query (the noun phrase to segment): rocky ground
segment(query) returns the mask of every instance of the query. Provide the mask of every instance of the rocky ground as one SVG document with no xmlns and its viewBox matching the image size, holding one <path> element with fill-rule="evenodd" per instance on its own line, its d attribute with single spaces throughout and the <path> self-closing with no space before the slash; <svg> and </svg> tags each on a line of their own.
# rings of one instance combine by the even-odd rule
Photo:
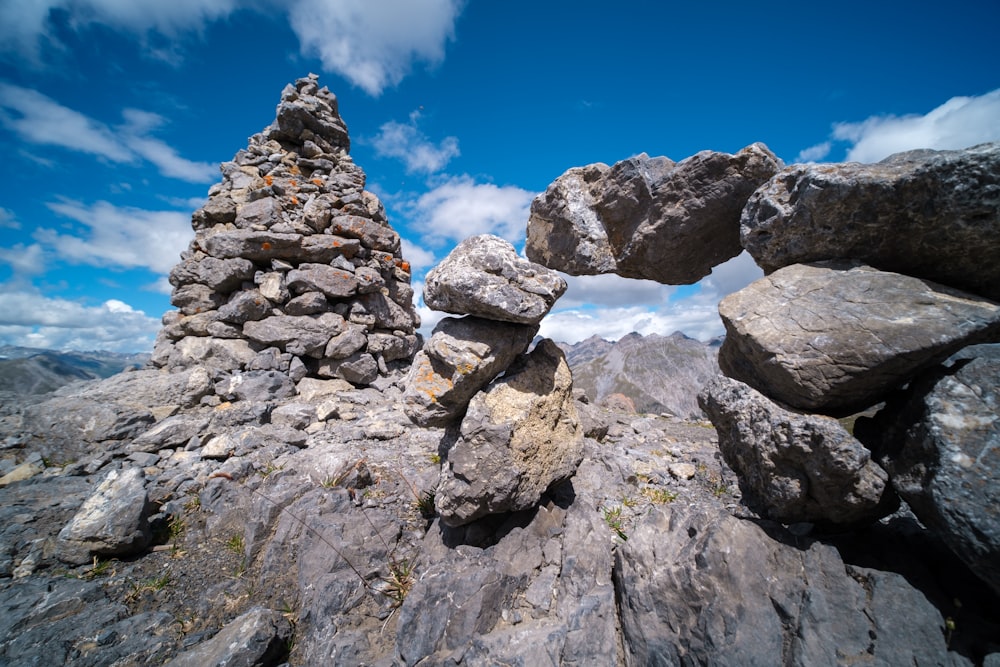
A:
<svg viewBox="0 0 1000 667">
<path fill-rule="evenodd" d="M 255 655 L 242 664 L 647 664 L 658 659 L 726 664 L 846 664 L 858 659 L 889 665 L 908 654 L 928 664 L 975 664 L 997 648 L 988 638 L 1000 636 L 997 601 L 913 519 L 899 513 L 857 534 L 817 538 L 807 525 L 783 527 L 760 520 L 742 505 L 736 478 L 721 460 L 711 424 L 616 412 L 577 402 L 587 434 L 584 461 L 573 478 L 550 489 L 537 509 L 490 517 L 451 529 L 435 518 L 431 497 L 454 433 L 446 429 L 417 427 L 401 412 L 401 375 L 360 390 L 337 380 L 304 384 L 295 398 L 269 401 L 266 395 L 216 406 L 181 405 L 190 377 L 147 370 L 61 390 L 40 404 L 6 407 L 2 425 L 4 469 L 36 459 L 35 474 L 0 487 L 2 664 L 219 664 L 234 643 Z M 141 469 L 153 539 L 135 553 L 67 564 L 66 526 L 111 470 Z M 56 425 L 51 415 L 79 418 L 75 435 Z M 152 407 L 141 420 L 141 402 Z"/>
</svg>

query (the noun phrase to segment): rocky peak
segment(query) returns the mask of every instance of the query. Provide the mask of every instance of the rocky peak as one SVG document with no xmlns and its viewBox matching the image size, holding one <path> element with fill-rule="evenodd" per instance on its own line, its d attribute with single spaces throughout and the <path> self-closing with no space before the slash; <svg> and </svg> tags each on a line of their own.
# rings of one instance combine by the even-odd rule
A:
<svg viewBox="0 0 1000 667">
<path fill-rule="evenodd" d="M 390 372 L 391 366 L 410 361 L 417 348 L 419 319 L 413 307 L 409 265 L 401 256 L 399 236 L 390 226 L 379 198 L 365 189 L 365 174 L 348 156 L 350 141 L 334 95 L 311 74 L 284 88 L 274 122 L 249 140 L 248 146 L 220 166 L 224 178 L 210 189 L 208 202 L 191 217 L 196 236 L 171 273 L 172 303 L 179 309 L 165 314 L 152 363 L 175 370 L 201 365 L 211 370 L 219 381 L 233 375 L 267 376 L 284 386 L 308 377 L 339 378 L 363 386 Z"/>
</svg>

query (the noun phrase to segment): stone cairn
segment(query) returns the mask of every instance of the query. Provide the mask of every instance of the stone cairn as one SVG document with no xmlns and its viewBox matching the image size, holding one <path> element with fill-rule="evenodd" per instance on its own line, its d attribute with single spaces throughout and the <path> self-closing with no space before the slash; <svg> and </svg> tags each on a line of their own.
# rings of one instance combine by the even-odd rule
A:
<svg viewBox="0 0 1000 667">
<path fill-rule="evenodd" d="M 266 382 L 274 393 L 289 393 L 288 387 L 305 377 L 340 378 L 356 385 L 367 385 L 410 361 L 419 346 L 419 319 L 413 307 L 409 264 L 401 257 L 399 236 L 389 225 L 379 198 L 365 190 L 365 173 L 350 159 L 348 131 L 338 113 L 336 97 L 311 74 L 284 88 L 274 123 L 250 138 L 248 146 L 220 167 L 224 178 L 209 190 L 209 201 L 191 217 L 196 236 L 168 278 L 174 288 L 170 302 L 179 309 L 167 313 L 151 359 L 155 365 L 177 370 L 201 365 L 221 380 L 215 391 L 224 397 L 242 382 Z"/>
<path fill-rule="evenodd" d="M 721 301 L 719 309 L 727 334 L 718 359 L 724 373 L 703 390 L 698 401 L 717 428 L 722 455 L 738 476 L 745 501 L 761 515 L 808 531 L 817 525 L 839 531 L 861 526 L 895 512 L 902 497 L 925 526 L 936 533 L 996 592 L 1000 586 L 1000 322 L 1000 144 L 986 144 L 959 151 L 911 151 L 874 164 L 783 165 L 760 143 L 733 156 L 705 151 L 679 163 L 643 155 L 610 166 L 597 164 L 569 170 L 533 202 L 525 254 L 538 263 L 576 275 L 610 273 L 674 283 L 695 282 L 719 262 L 745 249 L 769 275 Z M 875 417 L 837 420 L 885 404 Z"/>
</svg>

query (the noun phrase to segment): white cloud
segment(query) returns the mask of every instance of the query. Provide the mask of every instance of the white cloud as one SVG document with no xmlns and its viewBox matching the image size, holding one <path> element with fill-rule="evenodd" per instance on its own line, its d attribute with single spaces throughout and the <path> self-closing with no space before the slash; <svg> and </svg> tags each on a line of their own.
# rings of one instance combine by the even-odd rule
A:
<svg viewBox="0 0 1000 667">
<path fill-rule="evenodd" d="M 10 210 L 0 207 L 0 228 L 15 229 L 21 229 L 21 223 L 16 218 L 15 214 Z"/>
<path fill-rule="evenodd" d="M 107 202 L 101 201 L 89 206 L 73 200 L 64 200 L 47 204 L 53 211 L 85 225 L 89 230 L 83 237 L 59 233 L 52 229 L 40 228 L 35 232 L 36 240 L 53 248 L 62 259 L 95 266 L 129 268 L 144 267 L 156 273 L 165 274 L 179 261 L 179 256 L 193 237 L 189 214 L 175 211 L 152 211 L 127 207 L 117 207 Z"/>
<path fill-rule="evenodd" d="M 667 302 L 675 287 L 647 280 L 628 279 L 612 274 L 591 276 L 563 276 L 568 284 L 567 290 L 557 304 L 562 309 L 571 309 L 591 305 L 616 306 L 620 307 L 633 305 L 658 306 Z"/>
<path fill-rule="evenodd" d="M 412 271 L 414 272 L 434 266 L 438 262 L 434 253 L 404 238 L 401 238 L 402 254 L 403 258 L 410 263 Z"/>
<path fill-rule="evenodd" d="M 0 262 L 10 265 L 14 275 L 19 277 L 40 274 L 45 272 L 44 253 L 42 247 L 36 243 L 28 246 L 19 243 L 10 248 L 0 248 Z"/>
<path fill-rule="evenodd" d="M 370 142 L 378 155 L 400 159 L 409 173 L 420 172 L 430 174 L 440 171 L 454 157 L 459 156 L 458 139 L 452 136 L 447 137 L 435 146 L 416 126 L 420 116 L 419 110 L 410 114 L 409 123 L 387 122 L 381 126 L 378 133 Z"/>
<path fill-rule="evenodd" d="M 57 146 L 98 156 L 117 163 L 133 163 L 142 158 L 156 166 L 162 175 L 194 183 L 211 182 L 219 176 L 216 164 L 190 161 L 179 156 L 175 150 L 160 140 L 147 136 L 149 132 L 164 124 L 166 119 L 155 113 L 133 109 L 123 109 L 124 124 L 113 129 L 76 111 L 64 106 L 36 91 L 0 82 L 0 123 L 30 143 Z"/>
<path fill-rule="evenodd" d="M 1000 140 L 1000 88 L 980 96 L 954 97 L 924 115 L 885 116 L 872 116 L 862 121 L 834 123 L 831 135 L 832 140 L 849 143 L 845 160 L 869 163 L 879 161 L 892 154 L 915 149 L 934 149 L 939 150 L 960 149 L 982 143 Z M 832 143 L 828 141 L 803 150 L 796 159 L 800 161 L 820 160 L 828 156 Z"/>
<path fill-rule="evenodd" d="M 135 310 L 121 301 L 109 300 L 99 306 L 87 306 L 78 302 L 57 298 L 50 298 L 33 291 L 20 291 L 8 285 L 0 285 L 0 341 L 6 344 L 64 350 L 106 350 L 128 352 L 151 350 L 153 340 L 160 327 L 159 319 L 146 316 L 144 312 Z"/>
<path fill-rule="evenodd" d="M 433 244 L 440 244 L 448 241 L 457 242 L 474 235 L 490 233 L 506 239 L 516 245 L 524 240 L 530 205 L 536 194 L 515 186 L 498 186 L 487 183 L 476 183 L 473 178 L 466 175 L 448 178 L 407 206 L 411 221 L 410 227 L 419 231 L 424 241 Z"/>
<path fill-rule="evenodd" d="M 298 37 L 304 55 L 318 57 L 328 71 L 337 73 L 375 97 L 386 88 L 398 84 L 408 72 L 413 61 L 424 61 L 434 66 L 444 60 L 446 42 L 454 37 L 455 20 L 463 8 L 464 0 L 358 0 L 294 0 L 289 11 L 289 23 Z"/>
<path fill-rule="evenodd" d="M 735 257 L 715 267 L 709 276 L 702 279 L 699 284 L 704 295 L 717 301 L 732 293 L 740 290 L 764 276 L 763 272 L 748 252 L 744 251 Z"/>
<path fill-rule="evenodd" d="M 652 310 L 639 306 L 623 308 L 602 308 L 590 310 L 575 309 L 551 313 L 542 321 L 539 334 L 557 341 L 573 344 L 594 335 L 610 340 L 616 340 L 634 331 L 644 335 L 655 333 L 666 335 L 680 330 L 689 336 L 703 341 L 722 334 L 723 328 L 717 312 L 717 302 L 690 299 L 680 302 L 674 302 L 658 310 Z"/>
</svg>

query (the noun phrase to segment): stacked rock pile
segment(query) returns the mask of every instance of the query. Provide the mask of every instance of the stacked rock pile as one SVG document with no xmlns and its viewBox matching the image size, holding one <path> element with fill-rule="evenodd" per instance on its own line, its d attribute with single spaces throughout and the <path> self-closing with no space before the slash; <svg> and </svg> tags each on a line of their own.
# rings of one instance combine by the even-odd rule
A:
<svg viewBox="0 0 1000 667">
<path fill-rule="evenodd" d="M 1000 144 L 988 144 L 959 151 L 916 151 L 895 155 L 877 164 L 782 165 L 763 145 L 756 144 L 733 156 L 705 152 L 678 163 L 642 155 L 609 167 L 599 164 L 569 170 L 533 202 L 526 254 L 537 262 L 575 274 L 615 273 L 673 283 L 697 281 L 717 262 L 745 249 L 769 275 L 721 301 L 719 310 L 728 333 L 718 359 L 724 374 L 703 390 L 698 401 L 717 427 L 723 457 L 740 478 L 744 498 L 759 514 L 789 524 L 820 524 L 840 529 L 864 524 L 894 512 L 902 496 L 925 525 L 940 534 L 983 580 L 1000 592 L 1000 352 L 995 344 L 1000 337 L 1000 204 Z M 874 422 L 860 418 L 853 434 L 838 419 L 886 402 Z"/>
<path fill-rule="evenodd" d="M 427 427 L 460 425 L 436 492 L 436 506 L 443 522 L 456 527 L 486 515 L 531 508 L 552 484 L 573 475 L 582 457 L 583 437 L 572 399 L 572 378 L 562 351 L 548 338 L 538 343 L 530 354 L 525 353 L 538 331 L 539 323 L 568 285 L 553 271 L 519 257 L 510 242 L 484 234 L 465 240 L 426 276 L 424 300 L 430 308 L 466 317 L 442 319 L 414 360 L 405 382 L 404 411 L 416 423 Z"/>
<path fill-rule="evenodd" d="M 338 113 L 336 97 L 311 74 L 284 88 L 275 121 L 221 167 L 224 179 L 210 189 L 208 202 L 192 216 L 195 238 L 169 277 L 174 289 L 171 301 L 179 310 L 166 313 L 152 359 L 154 364 L 177 370 L 199 365 L 219 374 L 238 374 L 239 382 L 261 380 L 282 386 L 305 377 L 338 378 L 363 386 L 388 373 L 395 362 L 409 362 L 419 345 L 419 319 L 413 307 L 409 265 L 401 256 L 399 236 L 388 224 L 383 206 L 375 195 L 365 190 L 365 173 L 350 160 L 348 132 Z"/>
</svg>

